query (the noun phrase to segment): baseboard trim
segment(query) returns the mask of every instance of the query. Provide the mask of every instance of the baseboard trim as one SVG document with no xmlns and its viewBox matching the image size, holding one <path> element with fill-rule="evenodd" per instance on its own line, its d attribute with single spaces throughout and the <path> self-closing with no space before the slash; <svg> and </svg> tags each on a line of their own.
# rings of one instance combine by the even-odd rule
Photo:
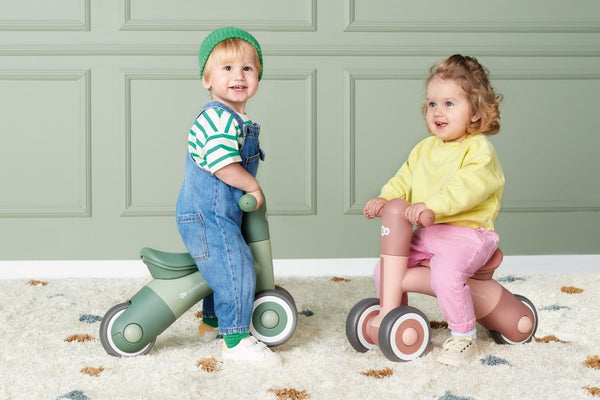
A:
<svg viewBox="0 0 600 400">
<path fill-rule="evenodd" d="M 141 260 L 61 260 L 23 261 L 0 261 L 0 279 L 46 279 L 69 278 L 127 278 L 148 277 L 149 273 Z M 595 255 L 547 255 L 525 256 L 505 256 L 503 263 L 498 270 L 497 274 L 559 274 L 592 273 L 600 272 L 600 254 Z M 337 258 L 333 259 L 284 259 L 274 260 L 275 277 L 364 276 L 371 276 L 377 258 Z"/>
</svg>

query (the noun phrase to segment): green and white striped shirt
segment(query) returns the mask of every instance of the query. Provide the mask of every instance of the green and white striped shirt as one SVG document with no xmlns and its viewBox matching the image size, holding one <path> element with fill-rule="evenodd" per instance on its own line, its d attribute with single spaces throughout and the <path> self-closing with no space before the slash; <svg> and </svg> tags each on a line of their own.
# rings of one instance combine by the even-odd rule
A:
<svg viewBox="0 0 600 400">
<path fill-rule="evenodd" d="M 242 161 L 239 151 L 242 141 L 241 130 L 235 117 L 228 112 L 218 108 L 210 108 L 201 114 L 195 121 L 190 130 L 188 137 L 188 150 L 193 160 L 199 167 L 212 173 L 229 164 Z M 252 123 L 245 114 L 238 114 L 245 123 Z"/>
</svg>

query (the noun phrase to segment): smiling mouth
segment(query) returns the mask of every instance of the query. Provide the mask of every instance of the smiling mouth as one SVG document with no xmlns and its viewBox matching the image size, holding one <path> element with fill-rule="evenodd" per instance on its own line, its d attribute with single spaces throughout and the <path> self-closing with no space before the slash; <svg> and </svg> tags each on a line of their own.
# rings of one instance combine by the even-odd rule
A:
<svg viewBox="0 0 600 400">
<path fill-rule="evenodd" d="M 444 127 L 448 125 L 447 122 L 437 121 L 435 123 L 436 127 L 438 127 L 439 128 Z"/>
<path fill-rule="evenodd" d="M 231 87 L 233 90 L 244 90 L 245 88 L 245 86 L 236 85 Z"/>
</svg>

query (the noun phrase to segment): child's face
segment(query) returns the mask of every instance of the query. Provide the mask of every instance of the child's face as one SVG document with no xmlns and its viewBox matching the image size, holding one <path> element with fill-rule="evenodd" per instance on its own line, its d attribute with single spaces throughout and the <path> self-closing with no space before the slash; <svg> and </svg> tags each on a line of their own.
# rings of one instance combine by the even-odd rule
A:
<svg viewBox="0 0 600 400">
<path fill-rule="evenodd" d="M 470 103 L 466 93 L 455 80 L 447 79 L 443 79 L 439 77 L 434 77 L 429 83 L 427 87 L 426 114 L 426 121 L 429 131 L 433 134 L 446 142 L 462 142 L 468 135 L 467 129 L 470 124 L 478 120 L 479 116 L 475 115 L 471 109 Z"/>
<path fill-rule="evenodd" d="M 250 54 L 246 54 L 241 57 L 231 60 L 216 60 L 207 64 L 202 81 L 205 88 L 211 91 L 212 99 L 223 103 L 239 113 L 245 113 L 245 105 L 248 99 L 252 97 L 258 90 L 258 71 L 255 55 Z"/>
</svg>

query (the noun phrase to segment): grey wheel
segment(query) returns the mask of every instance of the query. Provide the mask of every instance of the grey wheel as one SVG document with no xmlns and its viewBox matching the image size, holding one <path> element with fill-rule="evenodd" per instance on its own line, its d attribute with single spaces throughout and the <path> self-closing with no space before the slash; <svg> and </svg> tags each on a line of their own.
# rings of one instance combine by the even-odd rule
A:
<svg viewBox="0 0 600 400">
<path fill-rule="evenodd" d="M 286 296 L 287 296 L 290 301 L 290 302 L 294 303 L 294 307 L 295 305 L 295 301 L 293 297 L 289 291 L 281 286 L 275 285 L 275 290 L 280 291 L 278 292 Z"/>
<path fill-rule="evenodd" d="M 114 321 L 131 305 L 130 301 L 125 303 L 121 303 L 114 306 L 106 312 L 101 322 L 99 333 L 101 343 L 106 352 L 110 355 L 118 357 L 126 356 L 128 357 L 148 354 L 155 342 L 155 339 L 150 342 L 140 350 L 132 353 L 119 349 L 112 339 L 111 331 Z"/>
<path fill-rule="evenodd" d="M 522 344 L 527 343 L 531 341 L 537 329 L 538 323 L 538 316 L 535 307 L 531 301 L 525 297 L 521 295 L 515 295 L 521 302 L 531 310 L 534 319 L 533 324 L 533 328 L 530 334 L 524 340 L 516 342 L 511 340 L 507 338 L 498 331 L 491 330 L 489 331 L 490 335 L 496 344 L 510 344 L 512 345 L 517 344 Z"/>
<path fill-rule="evenodd" d="M 401 306 L 389 312 L 383 319 L 379 331 L 379 338 L 378 338 L 382 353 L 391 361 L 406 361 L 413 360 L 425 354 L 429 347 L 431 336 L 431 329 L 429 321 L 425 315 L 419 310 L 413 307 L 407 306 Z"/>
<path fill-rule="evenodd" d="M 290 339 L 296 328 L 298 316 L 297 309 L 294 301 L 290 294 L 285 289 L 279 288 L 272 290 L 265 290 L 256 294 L 254 302 L 252 316 L 250 326 L 250 332 L 255 338 L 269 346 L 277 346 Z"/>
<path fill-rule="evenodd" d="M 372 349 L 378 349 L 378 346 L 367 338 L 366 331 L 371 320 L 379 314 L 380 310 L 380 302 L 378 298 L 367 298 L 358 302 L 350 311 L 346 320 L 346 336 L 352 347 L 359 352 L 365 352 Z"/>
</svg>

